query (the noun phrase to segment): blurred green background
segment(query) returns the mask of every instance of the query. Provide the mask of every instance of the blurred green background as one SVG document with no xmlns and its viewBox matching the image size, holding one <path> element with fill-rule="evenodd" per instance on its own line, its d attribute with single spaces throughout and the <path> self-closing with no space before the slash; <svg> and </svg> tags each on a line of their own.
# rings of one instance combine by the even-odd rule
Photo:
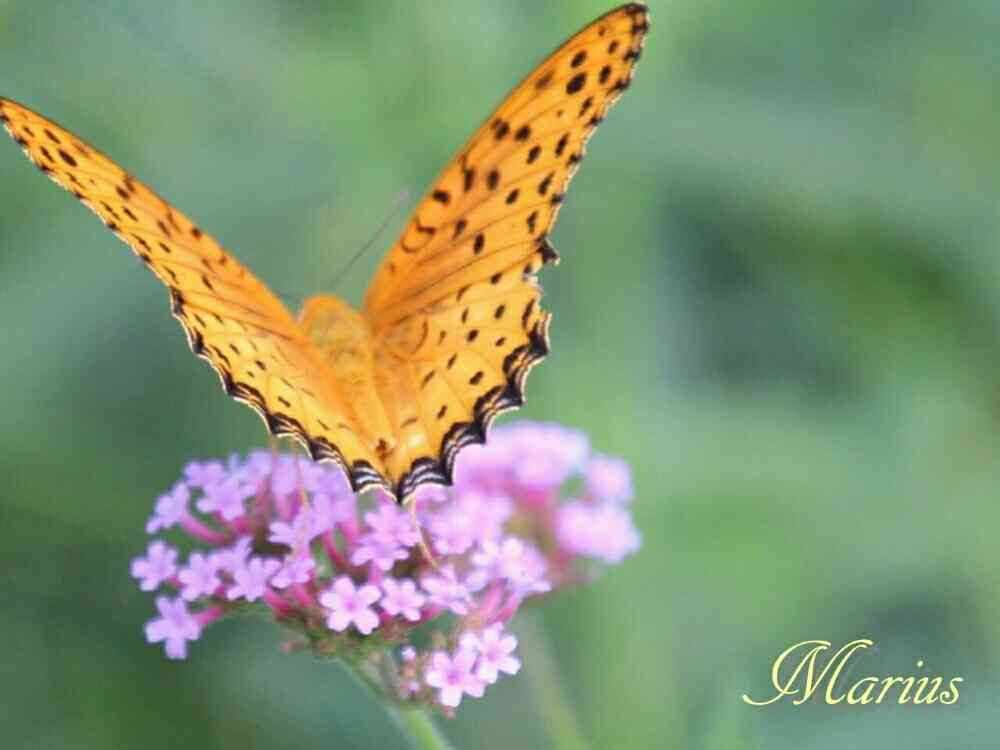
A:
<svg viewBox="0 0 1000 750">
<path fill-rule="evenodd" d="M 627 458 L 635 468 L 643 551 L 590 586 L 560 594 L 528 619 L 524 671 L 463 708 L 444 730 L 463 748 L 549 747 L 551 673 L 591 748 L 994 748 L 1000 728 L 1000 451 L 1000 222 L 997 147 L 1000 130 L 1000 5 L 995 0 L 669 1 L 652 3 L 652 31 L 634 84 L 595 138 L 553 235 L 563 265 L 543 272 L 555 354 L 532 375 L 524 415 L 584 428 L 598 449 Z M 45 180 L 11 144 L 0 147 L 0 644 L 0 743 L 10 748 L 400 748 L 404 741 L 375 704 L 338 668 L 278 652 L 279 631 L 258 619 L 240 619 L 212 627 L 185 663 L 170 663 L 141 637 L 153 603 L 128 577 L 128 560 L 145 548 L 142 526 L 154 500 L 192 456 L 223 456 L 265 442 L 259 418 L 225 398 L 211 369 L 193 359 L 156 280 L 85 209 Z M 110 154 L 202 224 L 292 302 L 324 288 L 387 215 L 403 187 L 415 198 L 506 90 L 567 36 L 611 6 L 600 2 L 280 2 L 182 4 L 0 1 L 0 91 L 63 123 Z M 744 707 L 739 694 L 768 695 L 770 663 L 783 648 L 805 639 L 850 640 L 861 636 L 880 646 L 856 668 L 865 675 L 931 674 L 966 678 L 957 706 Z M 337 290 L 358 301 L 381 250 L 359 262 Z M 406 211 L 377 246 L 387 248 Z"/>
</svg>

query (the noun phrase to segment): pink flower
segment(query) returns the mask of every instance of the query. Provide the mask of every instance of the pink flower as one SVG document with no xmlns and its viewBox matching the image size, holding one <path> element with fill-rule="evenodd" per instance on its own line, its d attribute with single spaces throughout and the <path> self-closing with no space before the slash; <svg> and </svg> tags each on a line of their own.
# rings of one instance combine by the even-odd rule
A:
<svg viewBox="0 0 1000 750">
<path fill-rule="evenodd" d="M 305 584 L 312 580 L 315 568 L 315 562 L 310 555 L 293 552 L 287 556 L 281 568 L 271 579 L 271 585 L 277 589 L 284 589 L 294 584 Z"/>
<path fill-rule="evenodd" d="M 522 422 L 511 427 L 503 435 L 502 439 L 512 444 L 509 449 L 516 452 L 518 460 L 513 463 L 513 472 L 516 482 L 528 490 L 541 491 L 557 489 L 575 472 L 579 471 L 583 466 L 589 450 L 589 441 L 582 432 L 565 428 L 555 424 Z"/>
<path fill-rule="evenodd" d="M 337 496 L 324 492 L 316 492 L 312 498 L 312 525 L 311 532 L 314 537 L 333 529 L 337 523 L 353 519 L 355 511 L 355 499 L 353 494 L 345 496 Z"/>
<path fill-rule="evenodd" d="M 345 475 L 342 471 L 326 469 L 318 478 L 317 483 L 316 493 L 324 494 L 328 495 L 335 500 L 350 499 L 353 501 L 356 497 Z"/>
<path fill-rule="evenodd" d="M 489 495 L 474 490 L 470 490 L 454 498 L 452 502 L 431 515 L 427 523 L 429 534 L 436 552 L 442 555 L 460 555 L 466 552 L 476 543 L 495 538 L 501 534 L 505 523 L 509 520 L 513 510 L 511 501 L 504 495 Z"/>
<path fill-rule="evenodd" d="M 291 523 L 281 520 L 272 521 L 269 525 L 269 533 L 268 540 L 276 544 L 284 545 L 293 550 L 301 550 L 307 548 L 310 542 L 317 536 L 332 527 L 332 521 L 325 529 L 326 519 L 322 519 L 321 523 L 317 525 L 316 510 L 311 506 L 304 506 L 299 509 Z"/>
<path fill-rule="evenodd" d="M 196 506 L 202 513 L 210 514 L 217 513 L 224 521 L 232 521 L 246 513 L 245 501 L 255 494 L 253 487 L 241 481 L 237 477 L 233 477 L 204 488 L 204 496 L 197 501 Z"/>
<path fill-rule="evenodd" d="M 291 496 L 303 490 L 311 492 L 318 488 L 319 475 L 324 471 L 323 467 L 304 457 L 287 455 L 277 456 L 271 469 L 271 488 L 275 494 L 283 496 Z"/>
<path fill-rule="evenodd" d="M 208 461 L 193 461 L 186 465 L 184 469 L 185 478 L 189 485 L 203 490 L 224 480 L 227 475 L 225 468 L 221 461 L 210 460 Z"/>
<path fill-rule="evenodd" d="M 472 672 L 477 659 L 475 652 L 459 648 L 451 658 L 443 651 L 434 652 L 425 675 L 426 684 L 439 690 L 439 702 L 445 707 L 458 707 L 464 694 L 480 698 L 485 692 L 485 683 Z"/>
<path fill-rule="evenodd" d="M 146 523 L 146 533 L 153 534 L 158 531 L 170 528 L 179 523 L 188 515 L 188 503 L 190 499 L 190 493 L 187 485 L 182 482 L 177 482 L 171 491 L 159 497 L 155 504 L 154 513 Z"/>
<path fill-rule="evenodd" d="M 194 552 L 189 557 L 187 566 L 179 571 L 178 577 L 182 585 L 181 596 L 187 601 L 193 601 L 203 596 L 213 596 L 222 583 L 218 573 L 219 569 L 217 558 L 213 555 L 205 555 L 199 552 Z"/>
<path fill-rule="evenodd" d="M 329 610 L 327 617 L 327 624 L 333 631 L 342 632 L 353 623 L 359 632 L 368 636 L 378 625 L 380 619 L 372 607 L 380 598 L 381 594 L 375 586 L 367 584 L 357 588 L 352 580 L 346 575 L 336 579 L 330 589 L 319 596 L 320 604 Z"/>
<path fill-rule="evenodd" d="M 255 450 L 250 453 L 240 469 L 240 473 L 249 483 L 257 485 L 268 482 L 275 468 L 277 463 L 275 454 L 269 451 L 259 450 Z"/>
<path fill-rule="evenodd" d="M 421 618 L 420 609 L 427 599 L 418 591 L 414 582 L 408 579 L 398 580 L 387 576 L 380 582 L 384 593 L 380 603 L 381 608 L 388 614 L 394 616 L 401 614 L 408 620 L 412 622 L 417 622 Z"/>
<path fill-rule="evenodd" d="M 429 484 L 431 485 L 423 485 L 417 489 L 413 496 L 413 501 L 417 503 L 419 508 L 423 508 L 430 504 L 441 503 L 449 500 L 449 493 L 445 488 L 439 485 Z"/>
<path fill-rule="evenodd" d="M 473 520 L 468 514 L 464 513 L 458 508 L 453 507 L 432 515 L 428 527 L 434 550 L 437 554 L 445 556 L 463 554 L 472 546 L 475 540 L 475 529 L 472 524 Z"/>
<path fill-rule="evenodd" d="M 571 502 L 561 505 L 556 518 L 556 535 L 561 547 L 574 554 L 596 558 L 608 563 L 617 563 L 639 549 L 640 537 L 632 522 L 631 515 L 620 505 L 609 503 L 597 505 L 581 502 Z"/>
<path fill-rule="evenodd" d="M 175 575 L 177 569 L 176 562 L 178 555 L 177 549 L 169 546 L 160 540 L 154 540 L 149 544 L 146 556 L 133 559 L 131 565 L 131 575 L 140 581 L 140 589 L 144 591 L 154 591 L 165 581 Z"/>
<path fill-rule="evenodd" d="M 463 616 L 468 613 L 471 600 L 471 595 L 467 587 L 459 580 L 451 566 L 444 566 L 437 575 L 425 575 L 421 580 L 421 585 L 428 595 L 431 602 L 446 608 L 458 615 Z"/>
<path fill-rule="evenodd" d="M 386 541 L 391 541 L 400 546 L 407 547 L 417 544 L 420 539 L 420 534 L 408 512 L 401 509 L 394 503 L 390 501 L 380 501 L 376 511 L 364 513 L 364 520 L 372 531 L 372 535 Z"/>
<path fill-rule="evenodd" d="M 160 617 L 146 623 L 145 630 L 146 641 L 150 643 L 165 642 L 166 656 L 171 659 L 185 659 L 187 651 L 186 641 L 195 641 L 200 635 L 201 627 L 195 617 L 188 612 L 186 603 L 180 598 L 172 599 L 162 596 L 156 598 L 156 604 Z"/>
<path fill-rule="evenodd" d="M 585 470 L 585 481 L 588 494 L 599 501 L 613 503 L 627 503 L 632 499 L 633 489 L 631 472 L 627 463 L 623 460 L 602 455 L 593 455 Z"/>
<path fill-rule="evenodd" d="M 230 600 L 243 598 L 251 602 L 255 601 L 263 596 L 267 590 L 270 578 L 282 567 L 280 562 L 272 558 L 254 557 L 233 571 L 234 584 L 226 592 L 226 597 Z"/>
<path fill-rule="evenodd" d="M 476 675 L 485 682 L 491 684 L 496 682 L 500 672 L 513 675 L 519 671 L 521 663 L 513 654 L 517 645 L 517 638 L 511 634 L 504 634 L 500 626 L 493 626 L 477 634 L 470 632 L 463 634 L 460 643 L 463 648 L 478 654 Z"/>
<path fill-rule="evenodd" d="M 409 553 L 405 547 L 399 546 L 394 538 L 388 538 L 375 534 L 368 534 L 362 538 L 359 545 L 350 558 L 352 565 L 363 565 L 371 562 L 383 571 L 388 572 L 397 561 L 404 560 L 409 557 Z"/>
<path fill-rule="evenodd" d="M 252 538 L 246 536 L 238 538 L 235 543 L 226 548 L 218 550 L 211 556 L 219 571 L 227 572 L 231 575 L 244 566 L 250 554 L 252 545 Z"/>
<path fill-rule="evenodd" d="M 492 579 L 505 580 L 516 593 L 523 596 L 545 592 L 551 590 L 551 585 L 545 578 L 547 567 L 545 559 L 537 549 L 518 537 L 508 536 L 499 543 L 491 541 L 483 544 L 479 552 L 473 554 L 472 561 L 477 568 L 471 579 L 479 589 Z"/>
<path fill-rule="evenodd" d="M 510 497 L 505 494 L 468 492 L 456 497 L 453 501 L 455 507 L 469 519 L 470 524 L 474 531 L 474 538 L 476 542 L 481 542 L 491 539 L 495 539 L 501 536 L 505 526 L 511 518 L 514 510 L 514 505 Z"/>
<path fill-rule="evenodd" d="M 629 511 L 633 483 L 626 463 L 591 452 L 584 434 L 550 424 L 519 423 L 492 431 L 488 446 L 471 446 L 460 454 L 453 487 L 423 486 L 415 496 L 416 522 L 409 508 L 396 506 L 384 492 L 355 494 L 340 467 L 267 451 L 186 465 L 185 478 L 159 499 L 147 526 L 148 532 L 183 536 L 183 549 L 194 547 L 185 564 L 178 566 L 176 548 L 154 539 L 143 556 L 132 561 L 132 573 L 144 591 L 166 585 L 178 589 L 181 596 L 157 598 L 158 616 L 146 624 L 147 641 L 164 642 L 168 658 L 184 658 L 188 646 L 212 621 L 246 608 L 220 600 L 263 601 L 276 623 L 294 632 L 287 650 L 303 647 L 359 665 L 369 653 L 384 652 L 378 672 L 366 675 L 389 700 L 455 709 L 465 696 L 481 697 L 487 685 L 520 671 L 516 638 L 503 628 L 532 595 L 584 581 L 598 567 L 585 559 L 616 563 L 637 549 L 640 541 Z M 423 535 L 435 553 L 432 561 L 418 547 Z M 577 500 L 567 497 L 569 487 L 581 489 Z M 317 613 L 322 614 L 326 627 L 316 627 Z M 443 642 L 456 650 L 433 650 Z"/>
<path fill-rule="evenodd" d="M 460 494 L 470 490 L 489 491 L 501 489 L 507 486 L 510 480 L 512 462 L 510 455 L 509 445 L 499 445 L 497 438 L 498 434 L 503 435 L 506 428 L 500 427 L 493 429 L 490 435 L 489 444 L 477 444 L 466 447 L 457 457 L 454 470 L 455 487 Z"/>
</svg>

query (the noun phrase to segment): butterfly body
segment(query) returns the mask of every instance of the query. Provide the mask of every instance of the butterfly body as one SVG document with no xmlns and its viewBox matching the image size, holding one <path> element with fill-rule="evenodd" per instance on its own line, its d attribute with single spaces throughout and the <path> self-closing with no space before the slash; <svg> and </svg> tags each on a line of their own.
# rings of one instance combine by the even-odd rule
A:
<svg viewBox="0 0 1000 750">
<path fill-rule="evenodd" d="M 586 143 L 613 104 L 628 87 L 648 29 L 648 10 L 631 2 L 600 17 L 566 41 L 519 84 L 443 170 L 376 271 L 359 310 L 330 294 L 309 298 L 296 319 L 271 290 L 199 226 L 108 157 L 56 123 L 11 100 L 0 98 L 0 121 L 40 170 L 96 213 L 169 289 L 171 311 L 185 329 L 192 352 L 211 363 L 228 394 L 258 411 L 272 434 L 297 438 L 315 459 L 340 463 L 356 490 L 378 485 L 402 501 L 424 483 L 450 484 L 455 458 L 466 445 L 483 442 L 496 415 L 522 405 L 527 372 L 549 353 L 549 313 L 541 308 L 537 272 L 560 258 L 548 240 L 570 181 L 584 156 Z"/>
<path fill-rule="evenodd" d="M 317 295 L 306 300 L 298 317 L 299 325 L 315 346 L 343 395 L 343 408 L 352 416 L 359 435 L 377 455 L 384 457 L 395 445 L 395 437 L 376 384 L 376 344 L 369 320 L 348 303 L 332 295 Z"/>
</svg>

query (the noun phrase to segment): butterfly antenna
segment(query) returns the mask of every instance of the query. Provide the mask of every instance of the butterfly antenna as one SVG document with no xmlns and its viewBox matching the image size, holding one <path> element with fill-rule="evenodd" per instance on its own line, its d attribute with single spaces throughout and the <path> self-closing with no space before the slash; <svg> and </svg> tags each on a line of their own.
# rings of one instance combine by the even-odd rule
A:
<svg viewBox="0 0 1000 750">
<path fill-rule="evenodd" d="M 406 188 L 399 192 L 394 200 L 392 208 L 373 235 L 354 255 L 344 267 L 338 273 L 329 286 L 335 289 L 354 265 L 375 243 L 398 213 L 400 209 L 409 199 L 409 192 Z M 291 293 L 276 287 L 270 288 L 289 309 L 296 309 L 301 301 L 301 295 Z"/>
<path fill-rule="evenodd" d="M 372 236 L 352 257 L 333 280 L 331 286 L 335 288 L 342 280 L 360 258 L 369 251 L 388 226 L 396 217 L 401 209 L 409 200 L 409 190 L 404 188 L 396 196 L 391 209 Z"/>
</svg>

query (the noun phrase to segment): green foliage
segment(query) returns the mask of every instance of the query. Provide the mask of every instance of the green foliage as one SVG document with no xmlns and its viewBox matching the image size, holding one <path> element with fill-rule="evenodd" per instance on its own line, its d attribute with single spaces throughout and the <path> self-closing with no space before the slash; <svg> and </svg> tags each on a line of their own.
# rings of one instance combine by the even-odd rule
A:
<svg viewBox="0 0 1000 750">
<path fill-rule="evenodd" d="M 595 138 L 552 238 L 565 262 L 544 274 L 555 354 L 532 375 L 524 414 L 587 429 L 597 449 L 626 457 L 635 467 L 643 551 L 595 584 L 552 601 L 542 619 L 561 683 L 559 726 L 568 701 L 579 732 L 595 747 L 994 748 L 1000 667 L 1000 549 L 997 543 L 1000 283 L 997 58 L 1000 6 L 993 2 L 741 2 L 678 0 L 653 7 L 652 32 L 634 85 Z M 342 672 L 308 657 L 278 654 L 273 631 L 241 618 L 211 629 L 186 664 L 169 664 L 140 635 L 150 604 L 128 579 L 128 560 L 143 549 L 142 525 L 155 495 L 170 485 L 188 456 L 221 455 L 263 443 L 263 429 L 251 411 L 228 403 L 209 369 L 192 358 L 157 283 L 97 221 L 36 173 L 11 145 L 0 148 L 0 393 L 0 566 L 4 570 L 0 636 L 7 647 L 0 698 L 8 747 L 404 747 L 393 724 Z M 506 90 L 560 40 L 607 7 L 600 3 L 304 3 L 131 4 L 118 0 L 40 4 L 16 0 L 0 4 L 0 91 L 61 122 L 114 156 L 219 237 L 293 304 L 333 277 L 408 187 L 415 197 Z M 849 640 L 871 637 L 882 649 L 862 667 L 877 675 L 910 674 L 922 658 L 932 674 L 963 675 L 968 692 L 952 707 L 745 707 L 740 692 L 765 692 L 773 656 L 803 639 Z M 547 744 L 545 698 L 528 659 L 522 674 L 444 727 L 457 746 L 490 748 Z M 358 301 L 378 253 L 363 258 L 337 291 Z"/>
</svg>

